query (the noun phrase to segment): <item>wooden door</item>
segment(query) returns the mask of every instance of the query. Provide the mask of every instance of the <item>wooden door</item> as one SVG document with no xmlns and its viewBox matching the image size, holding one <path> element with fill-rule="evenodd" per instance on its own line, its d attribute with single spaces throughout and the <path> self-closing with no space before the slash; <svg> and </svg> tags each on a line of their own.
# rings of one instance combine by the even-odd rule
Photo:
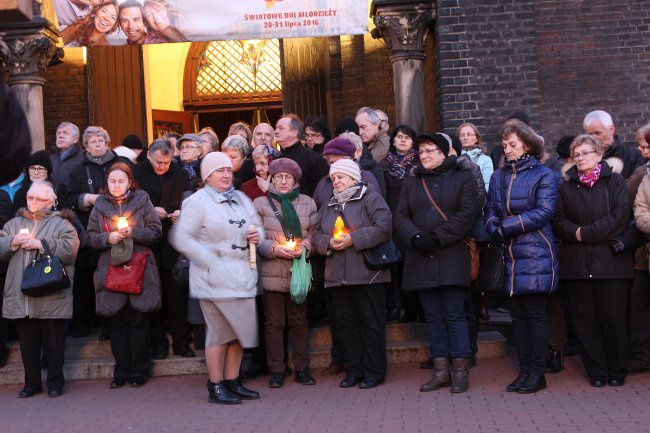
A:
<svg viewBox="0 0 650 433">
<path fill-rule="evenodd" d="M 121 47 L 104 47 L 88 48 L 88 70 L 89 118 L 90 124 L 100 126 L 107 130 L 111 138 L 111 148 L 120 145 L 124 137 L 130 134 L 134 134 L 141 138 L 143 142 L 148 143 L 146 117 L 142 53 L 140 46 L 125 46 Z"/>
<path fill-rule="evenodd" d="M 327 108 L 325 86 L 326 81 L 324 66 L 325 62 L 327 38 L 296 38 L 282 40 L 281 48 L 282 66 L 282 99 L 284 113 L 296 113 L 303 118 L 310 116 L 327 117 Z"/>
</svg>

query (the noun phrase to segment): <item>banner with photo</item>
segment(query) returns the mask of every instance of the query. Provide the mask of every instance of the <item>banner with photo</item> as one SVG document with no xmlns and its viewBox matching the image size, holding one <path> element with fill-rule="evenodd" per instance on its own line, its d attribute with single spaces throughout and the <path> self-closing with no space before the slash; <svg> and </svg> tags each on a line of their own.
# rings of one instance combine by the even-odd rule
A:
<svg viewBox="0 0 650 433">
<path fill-rule="evenodd" d="M 225 40 L 266 39 L 361 34 L 367 30 L 368 0 L 54 0 L 55 9 L 64 44 L 69 47 L 153 44 L 173 42 Z"/>
</svg>

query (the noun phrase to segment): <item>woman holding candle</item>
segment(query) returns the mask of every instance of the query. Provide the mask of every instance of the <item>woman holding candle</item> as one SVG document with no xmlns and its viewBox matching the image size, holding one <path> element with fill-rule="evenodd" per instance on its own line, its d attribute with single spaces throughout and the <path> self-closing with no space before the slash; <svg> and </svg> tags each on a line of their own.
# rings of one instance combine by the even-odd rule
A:
<svg viewBox="0 0 650 433">
<path fill-rule="evenodd" d="M 201 162 L 201 177 L 205 185 L 182 203 L 181 217 L 170 234 L 170 241 L 176 249 L 190 259 L 190 295 L 199 300 L 207 326 L 205 357 L 209 373 L 208 389 L 210 402 L 220 404 L 238 404 L 243 399 L 258 399 L 260 394 L 242 386 L 239 379 L 239 372 L 244 348 L 257 346 L 257 328 L 255 306 L 255 298 L 257 290 L 257 269 L 251 269 L 249 262 L 249 246 L 258 244 L 264 233 L 259 217 L 252 203 L 243 193 L 233 188 L 233 166 L 230 158 L 222 152 L 211 152 Z"/>
<path fill-rule="evenodd" d="M 334 188 L 333 197 L 319 211 L 317 224 L 314 230 L 313 240 L 316 251 L 326 256 L 325 275 L 325 288 L 332 291 L 333 312 L 343 355 L 343 365 L 347 375 L 340 383 L 341 388 L 349 388 L 358 384 L 361 389 L 375 388 L 385 380 L 386 370 L 385 319 L 385 298 L 383 283 L 391 281 L 388 269 L 374 270 L 367 268 L 363 258 L 363 250 L 377 246 L 390 240 L 392 233 L 392 216 L 388 206 L 378 192 L 371 190 L 361 182 L 361 170 L 353 160 L 341 159 L 330 165 L 330 176 Z M 344 223 L 346 230 L 334 237 L 336 221 L 339 216 Z"/>
<path fill-rule="evenodd" d="M 42 349 L 48 361 L 47 374 L 48 396 L 57 397 L 62 394 L 65 381 L 63 373 L 65 338 L 65 320 L 72 317 L 72 288 L 68 287 L 61 292 L 42 297 L 33 297 L 25 296 L 20 289 L 26 265 L 34 259 L 38 251 L 43 249 L 42 240 L 46 242 L 52 254 L 58 256 L 70 277 L 74 271 L 74 263 L 79 246 L 77 233 L 71 223 L 74 217 L 70 211 L 62 212 L 53 211 L 56 198 L 52 185 L 42 181 L 35 181 L 27 192 L 27 208 L 21 209 L 16 217 L 6 223 L 0 234 L 0 259 L 9 262 L 4 291 L 2 317 L 14 320 L 19 339 L 22 359 L 25 372 L 25 385 L 19 394 L 19 398 L 27 398 L 42 391 L 40 358 Z"/>
<path fill-rule="evenodd" d="M 306 303 L 298 304 L 292 301 L 289 291 L 291 280 L 291 270 L 293 259 L 300 258 L 302 254 L 310 255 L 313 249 L 309 237 L 316 220 L 316 203 L 309 197 L 299 193 L 299 183 L 302 172 L 296 162 L 287 158 L 280 158 L 272 162 L 269 167 L 270 183 L 267 196 L 258 198 L 253 202 L 262 222 L 266 236 L 260 243 L 259 252 L 263 259 L 260 265 L 260 285 L 264 290 L 264 305 L 266 349 L 268 363 L 271 374 L 269 384 L 271 388 L 283 387 L 285 370 L 284 355 L 284 342 L 285 314 L 288 320 L 289 334 L 292 345 L 292 360 L 296 370 L 295 377 L 296 382 L 306 385 L 312 385 L 316 383 L 309 370 L 309 359 L 307 351 L 308 338 L 307 307 Z"/>
<path fill-rule="evenodd" d="M 115 359 L 114 378 L 109 387 L 119 388 L 129 381 L 132 387 L 143 386 L 148 376 L 151 365 L 150 313 L 159 309 L 161 304 L 160 281 L 154 256 L 149 249 L 162 235 L 161 223 L 147 193 L 139 188 L 133 177 L 130 167 L 126 163 L 118 162 L 110 167 L 107 174 L 107 192 L 102 194 L 97 198 L 89 219 L 85 240 L 85 246 L 100 251 L 98 266 L 94 276 L 96 297 L 96 311 L 98 315 L 106 317 L 111 344 L 111 350 Z M 110 265 L 114 259 L 114 251 L 122 246 L 132 253 L 147 253 L 141 293 L 136 295 L 110 291 L 105 287 L 106 275 Z"/>
</svg>

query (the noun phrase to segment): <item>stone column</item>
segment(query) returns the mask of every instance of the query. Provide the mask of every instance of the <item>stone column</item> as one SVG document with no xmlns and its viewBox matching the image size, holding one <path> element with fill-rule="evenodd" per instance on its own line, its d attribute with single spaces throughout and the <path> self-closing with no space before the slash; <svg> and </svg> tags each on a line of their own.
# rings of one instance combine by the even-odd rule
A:
<svg viewBox="0 0 650 433">
<path fill-rule="evenodd" d="M 395 97 L 395 110 L 396 116 L 395 125 L 404 124 L 410 125 L 419 133 L 425 132 L 426 122 L 423 64 L 426 56 L 424 50 L 426 39 L 429 33 L 429 28 L 435 17 L 435 5 L 433 1 L 385 0 L 373 0 L 371 8 L 371 15 L 376 26 L 371 33 L 374 38 L 382 38 L 392 52 L 389 58 L 393 67 L 393 78 Z"/>
<path fill-rule="evenodd" d="M 40 150 L 45 148 L 45 138 L 43 96 L 44 72 L 47 65 L 63 57 L 63 49 L 56 46 L 58 38 L 58 31 L 45 17 L 41 16 L 40 2 L 33 1 L 34 17 L 30 23 L 3 23 L 0 27 L 0 37 L 5 44 L 0 44 L 0 60 L 9 72 L 9 78 L 7 82 L 26 114 L 30 130 L 32 143 L 32 151 Z"/>
</svg>

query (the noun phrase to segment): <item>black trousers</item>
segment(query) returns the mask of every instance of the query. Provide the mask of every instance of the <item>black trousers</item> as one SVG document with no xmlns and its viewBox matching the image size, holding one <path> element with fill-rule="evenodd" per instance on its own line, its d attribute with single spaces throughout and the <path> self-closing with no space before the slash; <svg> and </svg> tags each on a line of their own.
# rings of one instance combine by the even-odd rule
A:
<svg viewBox="0 0 650 433">
<path fill-rule="evenodd" d="M 159 274 L 161 279 L 162 291 L 162 299 L 163 309 L 151 314 L 151 328 L 152 340 L 154 347 L 160 348 L 164 348 L 168 347 L 168 342 L 165 327 L 166 322 L 170 332 L 174 346 L 187 344 L 187 340 L 190 333 L 190 326 L 187 320 L 188 300 L 188 286 L 177 282 L 174 278 L 170 270 L 164 270 L 159 267 Z"/>
<path fill-rule="evenodd" d="M 38 388 L 42 387 L 40 359 L 42 350 L 48 360 L 47 379 L 47 387 L 50 389 L 63 388 L 65 381 L 63 373 L 65 342 L 65 319 L 34 319 L 27 318 L 15 320 L 16 330 L 18 334 L 22 359 L 25 372 L 25 387 Z"/>
<path fill-rule="evenodd" d="M 73 280 L 73 318 L 75 325 L 88 328 L 95 315 L 95 294 L 93 276 L 96 269 L 96 261 L 94 267 L 88 264 L 88 259 L 82 256 L 88 254 L 97 254 L 86 249 L 79 250 L 78 259 L 75 264 L 75 271 Z"/>
<path fill-rule="evenodd" d="M 331 347 L 330 351 L 331 357 L 331 364 L 338 365 L 343 365 L 343 357 L 339 334 L 339 326 L 337 322 L 335 311 L 335 303 L 333 299 L 333 290 L 325 289 L 324 295 L 326 307 L 329 318 L 329 325 L 331 337 Z"/>
<path fill-rule="evenodd" d="M 630 294 L 628 322 L 629 346 L 629 350 L 628 367 L 632 369 L 640 369 L 650 367 L 650 276 L 648 271 L 634 270 L 634 280 Z"/>
<path fill-rule="evenodd" d="M 149 314 L 137 311 L 127 302 L 126 306 L 115 316 L 108 318 L 108 322 L 111 345 L 111 350 L 115 359 L 114 379 L 130 380 L 139 379 L 144 379 L 148 377 L 151 365 L 150 320 Z"/>
<path fill-rule="evenodd" d="M 632 280 L 611 280 L 583 280 L 571 281 L 570 291 L 571 303 L 577 336 L 580 342 L 582 359 L 588 376 L 603 376 L 626 377 L 627 373 L 628 342 L 627 321 L 627 308 L 629 292 Z"/>
<path fill-rule="evenodd" d="M 385 294 L 383 284 L 373 284 L 371 285 L 358 285 L 334 287 L 330 289 L 332 293 L 333 312 L 337 326 L 337 332 L 342 352 L 343 365 L 348 375 L 360 378 L 372 378 L 383 381 L 385 379 L 387 366 L 385 319 Z"/>
<path fill-rule="evenodd" d="M 531 294 L 529 295 L 514 295 L 509 298 L 509 305 L 511 310 L 512 326 L 520 372 L 535 375 L 544 375 L 546 368 L 546 359 L 549 331 L 547 313 L 548 294 Z"/>
<path fill-rule="evenodd" d="M 6 350 L 6 343 L 8 339 L 9 329 L 9 320 L 2 317 L 1 311 L 3 303 L 4 291 L 4 286 L 6 278 L 6 273 L 0 273 L 0 351 Z"/>
</svg>

